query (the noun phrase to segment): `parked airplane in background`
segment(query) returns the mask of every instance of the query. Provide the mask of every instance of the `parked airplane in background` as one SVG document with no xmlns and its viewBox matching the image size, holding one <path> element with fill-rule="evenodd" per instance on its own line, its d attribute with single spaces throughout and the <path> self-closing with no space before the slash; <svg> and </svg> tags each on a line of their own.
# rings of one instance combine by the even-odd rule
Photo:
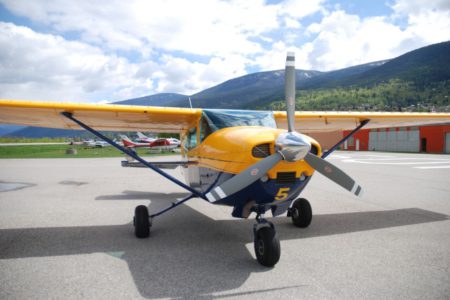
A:
<svg viewBox="0 0 450 300">
<path fill-rule="evenodd" d="M 149 137 L 140 132 L 137 132 L 138 139 L 137 137 L 136 141 L 139 142 L 144 143 L 148 143 L 152 142 L 157 139 Z"/>
<path fill-rule="evenodd" d="M 94 148 L 101 148 L 106 147 L 111 145 L 102 140 L 97 141 L 91 140 L 84 140 L 82 143 L 84 146 Z"/>
<path fill-rule="evenodd" d="M 140 142 L 144 143 L 147 142 L 152 142 L 156 140 L 155 138 L 151 138 L 147 136 L 140 132 L 137 132 L 138 137 L 137 141 Z M 164 138 L 169 142 L 171 146 L 179 147 L 181 144 L 180 140 L 179 140 L 175 138 Z"/>
<path fill-rule="evenodd" d="M 166 150 L 170 150 L 176 147 L 176 146 L 171 145 L 170 141 L 169 140 L 164 138 L 158 139 L 154 139 L 153 141 L 149 142 L 134 142 L 125 135 L 121 135 L 123 145 L 126 147 L 131 148 L 148 148 Z"/>
<path fill-rule="evenodd" d="M 0 122 L 36 126 L 77 129 L 83 128 L 106 141 L 115 147 L 189 192 L 188 196 L 171 204 L 166 208 L 149 215 L 148 208 L 142 205 L 136 207 L 134 218 L 135 235 L 140 238 L 149 237 L 151 224 L 155 219 L 194 197 L 200 198 L 212 204 L 233 206 L 232 216 L 238 218 L 248 218 L 252 213 L 256 215 L 256 223 L 254 227 L 254 247 L 257 260 L 264 266 L 274 266 L 280 258 L 280 244 L 273 224 L 266 217 L 267 212 L 277 216 L 287 213 L 296 227 L 308 227 L 312 219 L 312 208 L 307 200 L 299 197 L 315 171 L 320 173 L 356 196 L 362 196 L 362 187 L 340 169 L 324 159 L 362 127 L 371 128 L 398 126 L 412 126 L 417 124 L 450 122 L 450 113 L 422 113 L 316 112 L 295 112 L 295 77 L 294 56 L 291 52 L 286 59 L 285 84 L 286 112 L 170 108 L 112 105 L 98 105 L 0 100 Z M 102 134 L 99 130 L 122 131 L 172 132 L 181 134 L 182 145 L 181 149 L 182 161 L 151 163 L 143 159 L 132 150 L 119 145 Z M 324 153 L 317 141 L 305 133 L 354 129 L 333 147 Z M 186 184 L 166 172 L 161 167 L 182 165 Z"/>
</svg>

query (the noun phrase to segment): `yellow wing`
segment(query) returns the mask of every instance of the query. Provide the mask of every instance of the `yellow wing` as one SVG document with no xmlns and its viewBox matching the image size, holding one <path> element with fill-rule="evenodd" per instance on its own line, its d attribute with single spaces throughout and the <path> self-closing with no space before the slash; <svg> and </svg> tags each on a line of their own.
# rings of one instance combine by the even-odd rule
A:
<svg viewBox="0 0 450 300">
<path fill-rule="evenodd" d="M 157 107 L 115 105 L 107 104 L 103 105 L 89 104 L 59 103 L 6 100 L 0 100 L 0 123 L 5 123 L 54 128 L 73 129 L 80 129 L 80 127 L 72 121 L 61 115 L 62 112 L 70 112 L 75 117 L 87 125 L 97 130 L 116 131 L 141 131 L 164 132 L 181 132 L 195 125 L 201 116 L 202 109 L 165 108 Z"/>
<path fill-rule="evenodd" d="M 363 128 L 375 128 L 394 127 L 413 126 L 431 124 L 437 124 L 450 123 L 450 113 L 418 113 L 400 112 L 396 113 L 386 112 L 296 112 L 295 117 L 295 127 L 297 131 L 304 133 L 324 132 L 348 130 L 353 129 L 358 126 L 361 121 L 369 119 L 371 121 Z M 287 121 L 286 112 L 275 111 L 274 114 L 278 128 L 287 128 Z"/>
<path fill-rule="evenodd" d="M 202 110 L 198 109 L 151 107 L 139 106 L 82 104 L 26 101 L 6 100 L 0 100 L 0 123 L 5 123 L 44 127 L 71 129 L 81 129 L 78 125 L 61 115 L 61 112 L 70 112 L 78 119 L 89 126 L 97 130 L 120 131 L 181 132 L 194 126 L 201 116 Z M 359 125 L 362 120 L 370 119 L 370 123 L 364 127 L 367 128 L 396 127 L 443 123 L 450 123 L 450 113 L 398 113 L 344 112 L 296 112 L 295 128 L 300 132 L 307 133 L 337 131 L 352 129 Z M 286 112 L 274 112 L 275 119 L 279 128 L 287 128 Z"/>
</svg>

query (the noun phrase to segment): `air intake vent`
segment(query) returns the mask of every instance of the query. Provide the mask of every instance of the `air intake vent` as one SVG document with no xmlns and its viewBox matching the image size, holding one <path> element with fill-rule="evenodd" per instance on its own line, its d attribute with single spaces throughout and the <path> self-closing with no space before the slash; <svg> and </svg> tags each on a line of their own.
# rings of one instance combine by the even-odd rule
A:
<svg viewBox="0 0 450 300">
<path fill-rule="evenodd" d="M 252 150 L 252 156 L 258 158 L 264 158 L 270 155 L 270 144 L 260 144 L 262 145 L 255 146 Z"/>
<path fill-rule="evenodd" d="M 277 184 L 294 183 L 296 179 L 296 172 L 278 172 L 277 175 L 276 182 Z"/>
<path fill-rule="evenodd" d="M 309 151 L 313 154 L 317 156 L 318 152 L 318 150 L 317 146 L 313 145 L 311 145 L 311 150 Z"/>
</svg>

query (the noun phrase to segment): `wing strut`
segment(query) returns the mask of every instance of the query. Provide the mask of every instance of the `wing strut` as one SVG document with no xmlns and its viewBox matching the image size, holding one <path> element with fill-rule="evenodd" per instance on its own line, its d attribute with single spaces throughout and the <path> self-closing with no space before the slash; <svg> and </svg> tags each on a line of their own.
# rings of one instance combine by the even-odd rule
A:
<svg viewBox="0 0 450 300">
<path fill-rule="evenodd" d="M 62 112 L 61 114 L 67 118 L 73 121 L 86 130 L 105 141 L 112 146 L 128 155 L 159 174 L 169 180 L 181 187 L 192 193 L 193 194 L 182 200 L 184 202 L 194 197 L 198 197 L 207 200 L 204 194 L 194 189 L 175 178 L 142 158 L 136 153 L 119 145 L 107 137 L 75 118 L 72 113 L 68 112 Z M 172 208 L 182 203 L 177 203 L 178 204 L 170 208 Z"/>
<path fill-rule="evenodd" d="M 368 123 L 369 123 L 370 119 L 366 119 L 366 120 L 361 121 L 360 125 L 358 126 L 351 132 L 346 136 L 330 149 L 324 153 L 323 153 L 321 157 L 324 159 L 333 152 L 341 145 L 357 132 Z"/>
</svg>

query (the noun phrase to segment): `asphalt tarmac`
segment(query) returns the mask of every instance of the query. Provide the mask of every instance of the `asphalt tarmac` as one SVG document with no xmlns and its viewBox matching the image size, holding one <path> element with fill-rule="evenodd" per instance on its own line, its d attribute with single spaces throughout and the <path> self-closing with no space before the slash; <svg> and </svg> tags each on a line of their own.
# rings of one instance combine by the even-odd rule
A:
<svg viewBox="0 0 450 300">
<path fill-rule="evenodd" d="M 226 298 L 289 299 L 450 299 L 450 155 L 401 154 L 366 152 L 337 152 L 329 158 L 360 183 L 365 190 L 362 198 L 355 197 L 319 174 L 315 175 L 302 195 L 311 201 L 314 214 L 312 223 L 308 229 L 295 228 L 288 217 L 279 217 L 273 220 L 281 242 L 281 259 L 273 269 L 258 264 L 254 258 L 252 229 L 254 221 L 230 218 L 231 208 L 217 206 L 195 199 L 154 220 L 150 239 L 136 239 L 131 222 L 135 205 L 145 204 L 154 211 L 185 195 L 184 191 L 148 169 L 120 167 L 120 158 L 89 159 L 0 159 L 0 299 L 105 299 L 162 298 L 203 299 Z M 167 171 L 181 179 L 180 169 Z"/>
</svg>

